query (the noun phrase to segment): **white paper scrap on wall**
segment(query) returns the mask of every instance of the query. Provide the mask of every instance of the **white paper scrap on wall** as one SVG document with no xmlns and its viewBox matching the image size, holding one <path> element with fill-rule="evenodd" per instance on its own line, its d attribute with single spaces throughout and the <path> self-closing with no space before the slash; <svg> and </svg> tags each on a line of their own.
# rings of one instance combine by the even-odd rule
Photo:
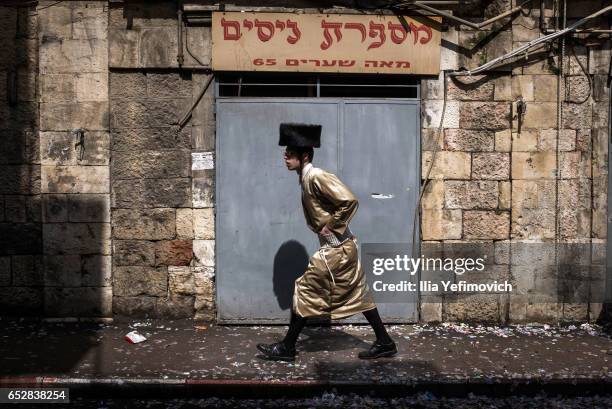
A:
<svg viewBox="0 0 612 409">
<path fill-rule="evenodd" d="M 192 170 L 199 170 L 214 169 L 213 152 L 197 152 L 192 154 Z"/>
</svg>

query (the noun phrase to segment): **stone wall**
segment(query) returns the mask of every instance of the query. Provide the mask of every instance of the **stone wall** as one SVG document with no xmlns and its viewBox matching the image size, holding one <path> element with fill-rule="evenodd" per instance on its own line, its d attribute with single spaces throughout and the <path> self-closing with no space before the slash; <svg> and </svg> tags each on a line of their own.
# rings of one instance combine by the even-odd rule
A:
<svg viewBox="0 0 612 409">
<path fill-rule="evenodd" d="M 610 41 L 591 41 L 590 47 L 574 46 L 577 56 L 594 79 L 593 89 L 589 96 L 588 80 L 567 45 L 564 63 L 565 79 L 558 83 L 558 58 L 550 59 L 548 51 L 534 50 L 528 57 L 484 75 L 448 78 L 446 112 L 441 136 L 437 134 L 444 91 L 442 78 L 422 81 L 424 118 L 422 134 L 423 140 L 422 173 L 426 175 L 436 143 L 438 149 L 422 205 L 422 238 L 427 243 L 476 242 L 495 266 L 486 279 L 502 281 L 507 280 L 516 287 L 512 294 L 463 296 L 460 300 L 452 297 L 424 297 L 420 316 L 426 321 L 481 321 L 504 322 L 585 320 L 597 318 L 602 305 L 586 302 L 577 304 L 534 300 L 532 289 L 551 272 L 534 262 L 540 257 L 534 244 L 524 245 L 525 257 L 518 263 L 506 254 L 509 243 L 546 242 L 547 249 L 554 245 L 556 236 L 561 243 L 605 243 L 607 224 L 607 121 L 608 99 L 607 80 L 610 49 Z M 505 19 L 491 26 L 490 31 L 476 32 L 463 26 L 445 32 L 442 37 L 463 52 L 455 53 L 444 49 L 441 69 L 474 68 L 523 44 L 542 35 L 539 28 L 539 4 L 532 9 L 526 8 L 512 19 Z M 484 12 L 486 18 L 510 7 L 509 2 L 495 1 Z M 557 86 L 562 86 L 561 125 L 557 134 Z M 526 102 L 526 114 L 518 118 L 516 102 L 520 98 Z M 582 2 L 586 9 L 595 9 L 601 2 Z M 554 26 L 550 7 L 545 15 L 550 28 Z M 583 268 L 578 278 L 585 279 L 588 269 Z M 598 275 L 599 285 L 605 277 Z"/>
<path fill-rule="evenodd" d="M 185 127 L 179 127 L 179 121 L 197 99 L 206 82 L 207 75 L 196 72 L 178 70 L 177 53 L 176 5 L 172 3 L 149 4 L 133 2 L 110 8 L 109 14 L 110 46 L 109 50 L 111 122 L 111 174 L 113 242 L 113 309 L 115 314 L 134 316 L 194 317 L 214 320 L 214 169 L 200 169 L 196 160 L 193 167 L 191 157 L 214 151 L 213 87 L 209 87 Z M 188 46 L 201 62 L 209 63 L 210 27 L 189 27 L 186 37 Z M 188 55 L 185 64 L 196 64 L 196 60 Z"/>
<path fill-rule="evenodd" d="M 109 136 L 107 40 L 107 5 L 102 2 L 74 2 L 57 3 L 53 2 L 40 2 L 37 9 L 39 24 L 39 84 L 41 175 L 45 301 L 45 315 L 52 317 L 108 317 L 112 316 L 111 257 L 109 204 Z M 77 129 L 83 129 L 82 141 L 78 135 Z"/>
<path fill-rule="evenodd" d="M 43 309 L 44 287 L 41 212 L 41 165 L 38 138 L 38 100 L 37 83 L 38 61 L 37 20 L 34 8 L 17 8 L 0 7 L 0 311 L 21 315 L 40 314 Z M 9 80 L 15 87 L 14 99 L 10 102 Z"/>
</svg>

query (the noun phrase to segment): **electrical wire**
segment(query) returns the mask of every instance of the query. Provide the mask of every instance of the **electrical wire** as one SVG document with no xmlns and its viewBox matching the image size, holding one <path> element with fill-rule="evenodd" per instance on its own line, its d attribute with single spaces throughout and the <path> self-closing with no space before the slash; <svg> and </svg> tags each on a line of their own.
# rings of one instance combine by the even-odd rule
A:
<svg viewBox="0 0 612 409">
<path fill-rule="evenodd" d="M 184 27 L 185 37 L 185 48 L 188 54 L 198 63 L 202 66 L 206 67 L 206 65 L 198 58 L 192 53 L 189 47 L 189 40 L 188 33 L 189 31 L 187 26 L 186 25 L 182 27 Z"/>
</svg>

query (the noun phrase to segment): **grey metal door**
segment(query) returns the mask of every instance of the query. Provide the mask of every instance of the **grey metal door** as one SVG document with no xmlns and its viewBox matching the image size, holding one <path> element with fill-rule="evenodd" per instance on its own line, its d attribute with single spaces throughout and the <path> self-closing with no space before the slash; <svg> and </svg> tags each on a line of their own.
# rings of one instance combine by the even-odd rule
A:
<svg viewBox="0 0 612 409">
<path fill-rule="evenodd" d="M 221 98 L 217 100 L 216 175 L 216 264 L 218 320 L 222 323 L 287 323 L 295 279 L 303 273 L 310 257 L 318 247 L 316 236 L 307 228 L 302 211 L 297 173 L 286 170 L 282 156 L 285 147 L 278 146 L 278 127 L 281 122 L 322 123 L 321 148 L 315 150 L 314 165 L 336 173 L 358 197 L 361 205 L 350 226 L 360 242 L 393 243 L 411 241 L 414 215 L 419 183 L 419 106 L 416 100 L 385 100 L 233 98 Z M 387 322 L 417 322 L 417 296 L 411 302 L 378 304 L 381 315 Z M 393 194 L 393 199 L 382 200 L 372 197 L 372 193 Z M 363 315 L 357 314 L 344 322 L 366 322 Z"/>
</svg>

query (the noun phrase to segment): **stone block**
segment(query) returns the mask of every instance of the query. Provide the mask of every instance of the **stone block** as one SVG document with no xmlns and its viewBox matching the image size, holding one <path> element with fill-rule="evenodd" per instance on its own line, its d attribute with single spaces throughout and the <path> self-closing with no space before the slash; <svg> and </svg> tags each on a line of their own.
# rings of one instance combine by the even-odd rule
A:
<svg viewBox="0 0 612 409">
<path fill-rule="evenodd" d="M 499 130 L 510 128 L 511 110 L 511 104 L 503 102 L 462 102 L 460 109 L 460 128 L 466 129 Z"/>
<path fill-rule="evenodd" d="M 514 152 L 512 160 L 512 179 L 537 179 L 556 178 L 556 158 L 554 152 L 538 152 L 534 153 L 526 152 Z"/>
<path fill-rule="evenodd" d="M 155 242 L 155 265 L 181 266 L 188 266 L 193 258 L 193 248 L 191 240 L 164 240 Z"/>
<path fill-rule="evenodd" d="M 559 234 L 561 239 L 568 239 L 587 238 L 591 236 L 591 213 L 590 209 L 581 209 L 565 208 L 566 207 L 560 209 L 558 216 L 559 220 Z"/>
<path fill-rule="evenodd" d="M 442 322 L 442 301 L 439 297 L 429 296 L 421 296 L 421 300 L 420 321 L 433 324 Z"/>
<path fill-rule="evenodd" d="M 457 210 L 425 209 L 422 212 L 422 234 L 423 240 L 438 240 L 461 239 L 462 235 L 462 210 Z"/>
<path fill-rule="evenodd" d="M 190 165 L 191 155 L 189 150 L 163 150 L 161 151 L 149 150 L 144 151 L 124 152 L 115 152 L 113 162 L 111 166 L 113 179 L 124 179 L 147 178 L 151 179 L 162 178 L 186 178 L 190 176 Z"/>
<path fill-rule="evenodd" d="M 108 34 L 108 59 L 109 67 L 114 68 L 137 68 L 141 67 L 140 60 L 139 46 L 138 45 L 140 33 L 134 30 L 110 30 Z"/>
<path fill-rule="evenodd" d="M 459 322 L 467 322 L 498 323 L 500 320 L 500 309 L 497 295 L 479 294 L 473 295 L 462 295 L 446 303 L 445 314 L 444 321 Z"/>
<path fill-rule="evenodd" d="M 139 43 L 139 59 L 142 67 L 153 68 L 177 67 L 178 65 L 176 58 L 177 42 L 177 32 L 176 27 L 156 27 L 154 28 L 148 28 L 140 30 Z"/>
<path fill-rule="evenodd" d="M 424 191 L 421 203 L 421 207 L 424 209 L 442 209 L 444 206 L 444 182 L 441 180 L 430 180 L 427 184 Z"/>
<path fill-rule="evenodd" d="M 33 72 L 30 68 L 19 68 L 17 71 L 17 85 L 18 93 L 17 97 L 18 101 L 38 102 L 37 93 L 37 73 Z"/>
<path fill-rule="evenodd" d="M 41 286 L 44 282 L 44 278 L 42 257 L 39 255 L 15 255 L 11 257 L 12 284 L 15 286 Z"/>
<path fill-rule="evenodd" d="M 68 200 L 67 195 L 63 194 L 46 194 L 42 195 L 43 201 L 43 221 L 47 223 L 64 222 L 68 221 Z"/>
<path fill-rule="evenodd" d="M 464 211 L 463 218 L 463 231 L 466 239 L 508 239 L 510 231 L 510 216 L 509 212 L 484 211 L 476 210 Z"/>
<path fill-rule="evenodd" d="M 74 74 L 39 74 L 40 90 L 40 102 L 66 102 L 73 101 L 76 97 L 76 91 L 74 82 L 75 78 Z"/>
<path fill-rule="evenodd" d="M 58 254 L 98 254 L 111 255 L 110 237 L 111 229 L 109 223 L 53 223 L 43 225 L 43 234 L 44 252 L 49 255 Z"/>
<path fill-rule="evenodd" d="M 110 255 L 86 255 L 81 257 L 82 283 L 83 286 L 101 287 L 108 287 L 112 285 L 112 262 Z"/>
<path fill-rule="evenodd" d="M 512 201 L 513 209 L 519 209 L 526 208 L 530 209 L 547 208 L 555 209 L 555 180 L 524 180 L 516 179 L 512 181 Z"/>
<path fill-rule="evenodd" d="M 11 286 L 11 258 L 7 256 L 3 257 L 0 257 L 0 287 L 7 286 Z"/>
<path fill-rule="evenodd" d="M 524 130 L 519 133 L 517 132 L 512 132 L 512 151 L 514 152 L 525 151 L 530 152 L 538 150 L 538 133 L 535 131 Z"/>
<path fill-rule="evenodd" d="M 465 152 L 460 152 L 438 151 L 435 157 L 434 164 L 429 175 L 429 178 L 436 179 L 470 179 L 471 162 L 470 154 Z M 426 176 L 432 160 L 432 152 L 424 151 L 422 157 L 422 167 L 421 174 L 424 179 Z"/>
<path fill-rule="evenodd" d="M 186 177 L 184 178 L 144 179 L 143 200 L 144 207 L 190 207 L 192 199 L 192 180 Z"/>
<path fill-rule="evenodd" d="M 28 254 L 40 254 L 42 250 L 42 240 L 41 227 L 40 223 L 22 223 L 18 224 L 12 223 L 0 223 L 0 255 Z"/>
<path fill-rule="evenodd" d="M 192 86 L 191 75 L 188 71 L 182 74 L 177 72 L 160 73 L 156 72 L 151 72 L 146 75 L 146 82 L 147 94 L 149 98 L 163 99 L 174 98 L 192 98 Z"/>
<path fill-rule="evenodd" d="M 85 40 L 96 39 L 104 40 L 107 38 L 108 28 L 108 14 L 106 8 L 102 7 L 91 7 L 91 5 L 87 5 L 86 7 L 78 7 L 73 9 L 72 22 L 72 38 Z"/>
<path fill-rule="evenodd" d="M 172 319 L 191 318 L 194 316 L 194 312 L 195 297 L 182 295 L 173 295 L 168 298 L 158 298 L 156 302 L 156 310 L 159 317 Z"/>
<path fill-rule="evenodd" d="M 548 102 L 535 102 L 527 104 L 527 109 L 523 117 L 521 127 L 523 129 L 533 129 L 552 128 L 556 128 L 557 124 L 557 107 L 556 103 Z M 518 125 L 513 127 L 517 130 Z"/>
<path fill-rule="evenodd" d="M 493 99 L 494 95 L 494 84 L 491 78 L 484 75 L 475 75 L 477 76 L 463 77 L 451 77 L 448 81 L 447 95 L 449 99 L 467 101 L 488 101 Z"/>
<path fill-rule="evenodd" d="M 108 165 L 110 157 L 110 136 L 108 132 L 104 131 L 86 131 L 84 138 L 85 147 L 81 155 L 81 148 L 75 148 L 75 135 L 71 132 L 40 132 L 41 156 L 41 163 L 44 165 Z"/>
<path fill-rule="evenodd" d="M 113 286 L 114 294 L 118 296 L 154 296 L 159 297 L 166 296 L 168 292 L 168 270 L 166 266 L 156 267 L 132 266 L 118 266 L 114 268 L 113 281 Z"/>
<path fill-rule="evenodd" d="M 494 181 L 446 181 L 444 184 L 444 207 L 447 209 L 493 209 L 497 207 L 498 203 L 498 182 Z"/>
<path fill-rule="evenodd" d="M 200 208 L 215 207 L 215 171 L 211 169 L 212 170 L 202 170 L 193 172 L 192 186 L 193 200 L 193 208 Z"/>
<path fill-rule="evenodd" d="M 555 223 L 556 213 L 554 208 L 538 208 L 534 209 L 528 208 L 512 210 L 512 239 L 528 239 L 532 240 L 553 239 L 555 236 Z"/>
<path fill-rule="evenodd" d="M 107 102 L 93 101 L 95 102 L 82 102 L 78 103 L 66 102 L 44 102 L 40 104 L 40 129 L 47 131 L 68 131 L 79 128 L 83 128 L 90 131 L 99 130 L 107 130 L 109 126 L 109 114 Z"/>
<path fill-rule="evenodd" d="M 444 129 L 444 149 L 452 151 L 464 151 L 468 152 L 479 151 L 494 151 L 494 133 L 491 131 L 487 131 L 456 129 Z"/>
<path fill-rule="evenodd" d="M 189 267 L 169 267 L 168 270 L 170 294 L 191 295 L 195 295 L 196 291 L 195 280 L 194 275 Z"/>
<path fill-rule="evenodd" d="M 559 156 L 560 176 L 563 179 L 584 178 L 582 177 L 591 178 L 591 158 L 589 152 L 572 151 L 574 152 L 560 152 Z"/>
<path fill-rule="evenodd" d="M 40 194 L 41 169 L 40 165 L 2 165 L 0 168 L 0 194 Z"/>
<path fill-rule="evenodd" d="M 110 95 L 113 100 L 126 98 L 129 99 L 143 99 L 147 98 L 147 77 L 145 73 L 141 71 L 132 72 L 134 71 L 119 71 L 117 72 L 110 72 Z M 111 55 L 114 52 L 110 51 Z"/>
<path fill-rule="evenodd" d="M 215 240 L 193 240 L 194 266 L 200 266 L 215 267 Z"/>
<path fill-rule="evenodd" d="M 39 28 L 38 29 L 41 38 L 48 38 L 60 40 L 71 38 L 72 30 L 72 8 L 65 4 L 58 4 L 57 6 L 42 8 L 38 13 Z"/>
<path fill-rule="evenodd" d="M 510 76 L 502 76 L 495 78 L 494 83 L 495 90 L 494 91 L 494 101 L 510 101 L 512 98 L 512 85 L 511 87 L 512 82 Z"/>
<path fill-rule="evenodd" d="M 495 151 L 502 152 L 510 152 L 512 144 L 512 138 L 510 129 L 506 129 L 501 131 L 495 132 Z"/>
<path fill-rule="evenodd" d="M 612 55 L 610 51 L 611 47 L 611 43 L 609 39 L 599 47 L 590 49 L 588 56 L 588 64 L 582 64 L 588 67 L 590 74 L 609 74 L 610 59 Z"/>
<path fill-rule="evenodd" d="M 610 89 L 609 91 L 608 76 L 606 75 L 593 75 L 593 83 L 592 96 L 594 100 L 598 102 L 602 102 L 609 101 L 609 95 Z"/>
<path fill-rule="evenodd" d="M 498 152 L 493 153 L 474 153 L 472 160 L 472 178 L 477 179 L 502 180 L 509 179 L 509 173 L 510 165 L 509 154 Z"/>
<path fill-rule="evenodd" d="M 576 210 L 579 209 L 591 209 L 591 179 L 584 178 L 582 179 L 563 179 L 558 181 L 559 199 L 560 206 Z"/>
<path fill-rule="evenodd" d="M 44 297 L 42 293 L 42 288 L 22 287 L 2 287 L 0 290 L 0 309 L 3 313 L 3 315 L 12 315 L 22 317 L 32 315 L 41 315 Z"/>
<path fill-rule="evenodd" d="M 45 255 L 44 260 L 45 265 L 44 272 L 44 285 L 48 287 L 80 287 L 82 284 L 81 255 Z"/>
<path fill-rule="evenodd" d="M 109 168 L 106 166 L 62 166 L 42 165 L 42 189 L 43 193 L 109 193 Z"/>
<path fill-rule="evenodd" d="M 513 101 L 521 98 L 525 101 L 534 101 L 534 76 L 530 75 L 518 75 L 513 77 L 512 78 L 512 99 Z"/>
<path fill-rule="evenodd" d="M 113 230 L 115 239 L 131 239 L 154 240 L 174 239 L 176 235 L 176 216 L 175 209 L 144 209 L 140 210 L 124 209 L 116 209 L 113 213 L 112 218 Z"/>
<path fill-rule="evenodd" d="M 443 100 L 426 100 L 422 102 L 421 112 L 423 113 L 422 124 L 422 128 L 438 128 L 440 124 L 441 116 L 443 108 Z M 460 128 L 460 119 L 459 110 L 460 102 L 456 101 L 447 101 L 446 108 L 445 107 L 443 126 L 445 128 Z"/>
<path fill-rule="evenodd" d="M 557 93 L 558 79 L 556 75 L 533 75 L 534 91 L 534 100 L 538 102 L 557 102 Z"/>
<path fill-rule="evenodd" d="M 576 147 L 576 130 L 570 129 L 561 129 L 558 134 L 557 129 L 543 129 L 539 131 L 538 146 L 538 150 L 545 151 L 557 151 L 557 137 L 558 139 L 558 149 L 561 151 L 573 151 Z"/>
<path fill-rule="evenodd" d="M 202 209 L 193 209 L 193 225 L 194 229 L 195 239 L 203 239 L 207 240 L 215 238 L 215 214 L 213 208 L 206 208 Z"/>
<path fill-rule="evenodd" d="M 110 223 L 110 202 L 109 195 L 105 194 L 68 194 L 68 219 L 72 222 L 105 222 Z"/>
<path fill-rule="evenodd" d="M 75 84 L 76 99 L 78 102 L 99 101 L 107 102 L 109 99 L 108 91 L 109 87 L 109 76 L 108 72 L 96 73 L 86 73 L 77 73 L 74 80 Z"/>
<path fill-rule="evenodd" d="M 4 197 L 4 216 L 6 222 L 22 223 L 26 222 L 26 196 L 20 195 L 8 195 Z"/>
<path fill-rule="evenodd" d="M 113 261 L 116 266 L 154 266 L 155 262 L 155 243 L 151 241 L 139 240 L 119 240 L 115 239 L 113 242 Z"/>
<path fill-rule="evenodd" d="M 512 183 L 508 181 L 500 181 L 499 184 L 499 196 L 498 207 L 501 209 L 511 209 L 512 205 L 511 191 L 512 189 Z"/>
<path fill-rule="evenodd" d="M 176 223 L 177 239 L 195 239 L 194 230 L 193 213 L 193 209 L 189 208 L 177 208 L 176 211 Z"/>
<path fill-rule="evenodd" d="M 169 149 L 191 149 L 191 133 L 188 126 L 180 130 L 177 125 L 172 127 L 154 128 L 139 129 L 123 128 L 113 129 L 111 133 L 112 137 L 112 151 L 118 151 L 160 150 Z"/>
<path fill-rule="evenodd" d="M 579 104 L 571 103 L 562 103 L 562 127 L 572 129 L 587 129 L 591 128 L 592 122 L 592 105 L 588 103 Z"/>
<path fill-rule="evenodd" d="M 108 45 L 106 40 L 100 39 L 65 39 L 61 40 L 48 38 L 51 40 L 41 43 L 40 50 L 40 74 L 59 73 L 103 72 L 108 68 Z"/>
<path fill-rule="evenodd" d="M 591 85 L 588 78 L 584 76 L 576 75 L 573 75 L 565 77 L 565 96 L 564 100 L 570 102 L 582 103 L 583 102 L 590 97 L 591 90 L 590 89 Z"/>
<path fill-rule="evenodd" d="M 111 116 L 110 121 L 111 126 L 115 132 L 115 128 L 146 128 L 150 126 L 147 115 L 147 108 L 148 100 L 141 99 L 139 100 L 112 100 L 110 112 Z"/>
<path fill-rule="evenodd" d="M 112 314 L 112 287 L 92 287 L 72 288 L 48 287 L 44 289 L 45 295 L 45 315 L 52 317 L 110 317 Z"/>
<path fill-rule="evenodd" d="M 111 205 L 112 209 L 119 208 L 127 209 L 132 208 L 145 208 L 147 204 L 144 201 L 144 179 L 112 179 L 111 196 Z"/>
<path fill-rule="evenodd" d="M 192 104 L 191 97 L 179 99 L 178 98 L 168 99 L 151 99 L 147 100 L 146 120 L 149 127 L 165 127 L 177 125 L 184 115 L 190 108 Z"/>
<path fill-rule="evenodd" d="M 609 103 L 605 101 L 603 102 L 596 102 L 592 104 L 592 128 L 608 128 L 609 107 Z"/>
<path fill-rule="evenodd" d="M 155 308 L 157 297 L 144 296 L 134 297 L 125 297 L 113 296 L 113 313 L 120 316 L 139 318 L 144 317 L 156 317 Z"/>
</svg>

